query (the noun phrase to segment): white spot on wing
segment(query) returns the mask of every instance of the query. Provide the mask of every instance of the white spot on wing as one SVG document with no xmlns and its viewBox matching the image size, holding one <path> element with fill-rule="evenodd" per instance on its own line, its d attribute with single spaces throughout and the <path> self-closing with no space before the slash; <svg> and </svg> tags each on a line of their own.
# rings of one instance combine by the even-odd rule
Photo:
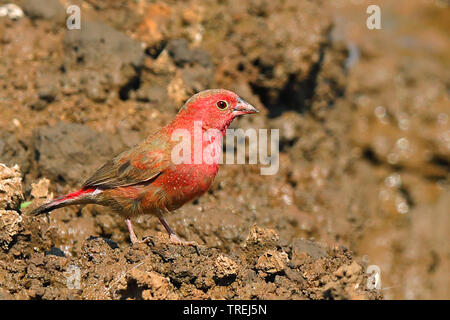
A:
<svg viewBox="0 0 450 320">
<path fill-rule="evenodd" d="M 92 194 L 94 196 L 95 196 L 103 192 L 104 191 L 100 189 L 96 189 Z"/>
</svg>

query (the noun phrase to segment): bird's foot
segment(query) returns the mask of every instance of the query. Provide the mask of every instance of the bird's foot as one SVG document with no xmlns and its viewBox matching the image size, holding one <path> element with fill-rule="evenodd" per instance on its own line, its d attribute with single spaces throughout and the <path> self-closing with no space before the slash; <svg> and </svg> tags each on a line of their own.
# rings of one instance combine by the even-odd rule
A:
<svg viewBox="0 0 450 320">
<path fill-rule="evenodd" d="M 130 240 L 133 246 L 134 245 L 138 243 L 143 242 L 137 238 L 136 235 L 132 234 L 130 236 Z"/>
<path fill-rule="evenodd" d="M 193 246 L 197 246 L 197 243 L 193 241 L 187 241 L 180 238 L 175 234 L 171 234 L 169 239 L 170 243 L 178 245 Z"/>
<path fill-rule="evenodd" d="M 169 242 L 172 244 L 179 245 L 190 246 L 194 247 L 198 255 L 200 255 L 197 242 L 192 241 L 188 241 L 181 239 L 174 233 L 170 234 Z"/>
<path fill-rule="evenodd" d="M 152 237 L 148 236 L 146 236 L 141 239 L 135 238 L 133 240 L 131 236 L 130 235 L 131 246 L 144 243 L 143 244 L 150 244 L 154 245 L 154 241 L 153 241 Z"/>
<path fill-rule="evenodd" d="M 138 243 L 139 242 L 140 242 L 137 237 L 133 229 L 132 224 L 130 219 L 129 218 L 125 220 L 129 231 L 130 236 L 130 240 L 132 244 L 133 245 Z"/>
</svg>

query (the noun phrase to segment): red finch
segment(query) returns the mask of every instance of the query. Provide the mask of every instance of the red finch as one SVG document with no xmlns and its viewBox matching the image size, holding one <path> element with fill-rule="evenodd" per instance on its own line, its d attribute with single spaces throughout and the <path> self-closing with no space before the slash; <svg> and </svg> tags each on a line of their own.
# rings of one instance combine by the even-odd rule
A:
<svg viewBox="0 0 450 320">
<path fill-rule="evenodd" d="M 222 138 L 231 123 L 237 116 L 259 112 L 233 92 L 222 89 L 214 89 L 200 92 L 191 97 L 180 110 L 173 121 L 148 137 L 147 139 L 130 149 L 121 153 L 107 162 L 95 172 L 93 176 L 86 181 L 79 190 L 45 204 L 33 210 L 32 214 L 42 214 L 64 206 L 91 203 L 109 207 L 124 217 L 133 243 L 138 242 L 131 223 L 131 218 L 143 214 L 152 214 L 158 218 L 169 234 L 171 243 L 193 245 L 194 243 L 181 240 L 169 226 L 165 220 L 164 215 L 199 197 L 209 189 L 218 171 L 218 161 L 207 161 L 198 156 L 198 146 L 203 150 L 210 150 L 213 158 L 221 154 L 222 148 Z M 182 134 L 191 135 L 185 144 L 181 145 L 179 139 Z M 180 148 L 182 152 L 173 152 L 175 147 Z M 211 132 L 219 134 L 207 134 Z"/>
</svg>

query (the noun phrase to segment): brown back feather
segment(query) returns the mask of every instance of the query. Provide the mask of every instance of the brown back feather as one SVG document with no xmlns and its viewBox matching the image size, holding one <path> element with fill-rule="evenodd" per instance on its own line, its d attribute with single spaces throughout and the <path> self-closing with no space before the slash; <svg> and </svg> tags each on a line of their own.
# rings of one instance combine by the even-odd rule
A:
<svg viewBox="0 0 450 320">
<path fill-rule="evenodd" d="M 157 177 L 166 169 L 170 166 L 170 150 L 168 140 L 163 134 L 157 133 L 129 150 L 123 152 L 107 162 L 101 167 L 83 184 L 83 188 L 93 188 L 108 189 L 145 183 Z"/>
</svg>

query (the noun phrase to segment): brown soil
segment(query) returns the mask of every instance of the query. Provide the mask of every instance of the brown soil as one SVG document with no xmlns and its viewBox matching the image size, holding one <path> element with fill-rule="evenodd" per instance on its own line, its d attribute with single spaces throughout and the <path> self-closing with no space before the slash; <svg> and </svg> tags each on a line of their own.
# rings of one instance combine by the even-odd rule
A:
<svg viewBox="0 0 450 320">
<path fill-rule="evenodd" d="M 0 298 L 7 299 L 304 299 L 449 298 L 449 163 L 450 157 L 449 80 L 448 3 L 442 2 L 380 1 L 383 30 L 366 29 L 366 6 L 339 1 L 183 1 L 78 1 L 82 11 L 82 31 L 68 31 L 65 25 L 65 1 L 15 1 L 26 14 L 17 20 L 0 16 L 0 164 L 0 209 Z M 28 212 L 52 197 L 74 190 L 108 158 L 146 137 L 150 132 L 171 120 L 184 101 L 196 91 L 216 87 L 231 88 L 263 112 L 258 115 L 237 120 L 234 128 L 280 128 L 280 171 L 274 176 L 261 176 L 258 165 L 222 165 L 212 189 L 198 200 L 179 209 L 167 220 L 182 238 L 200 243 L 199 254 L 191 247 L 170 246 L 161 224 L 152 217 L 140 217 L 133 222 L 142 243 L 130 246 L 125 222 L 102 206 L 64 207 L 47 216 L 31 217 Z M 367 271 L 376 266 L 380 271 L 382 290 L 370 289 Z M 79 271 L 79 286 L 73 281 Z"/>
</svg>

